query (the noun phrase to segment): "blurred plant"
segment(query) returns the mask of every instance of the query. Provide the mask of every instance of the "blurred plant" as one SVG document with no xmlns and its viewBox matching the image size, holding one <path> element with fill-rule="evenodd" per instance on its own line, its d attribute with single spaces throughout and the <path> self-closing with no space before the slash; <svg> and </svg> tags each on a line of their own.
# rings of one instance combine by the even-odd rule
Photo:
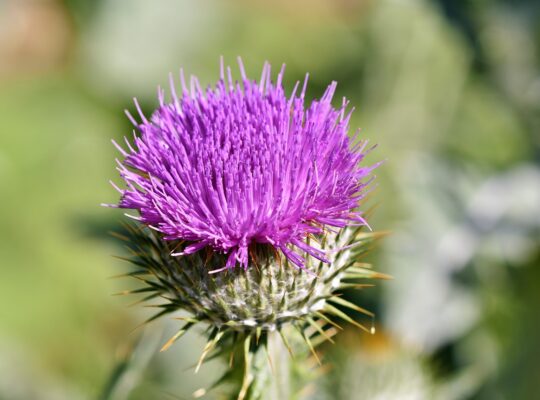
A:
<svg viewBox="0 0 540 400">
<path fill-rule="evenodd" d="M 134 139 L 135 148 L 126 140 L 129 152 L 116 145 L 125 158 L 118 169 L 128 188 L 118 190 L 122 196 L 118 207 L 138 210 L 140 225 L 126 227 L 127 234 L 119 236 L 129 244 L 132 256 L 126 258 L 138 268 L 127 274 L 142 281 L 145 286 L 125 293 L 146 293 L 144 301 L 159 298 L 166 301 L 156 306 L 161 310 L 148 321 L 180 310 L 188 313 L 180 330 L 163 345 L 162 351 L 167 349 L 188 330 L 201 324 L 206 326 L 207 342 L 195 370 L 206 360 L 220 357 L 228 359 L 230 368 L 216 383 L 230 383 L 239 399 L 297 398 L 304 389 L 301 380 L 311 373 L 305 360 L 310 351 L 316 361 L 320 362 L 315 348 L 341 329 L 332 318 L 340 318 L 368 332 L 375 332 L 356 321 L 340 308 L 358 311 L 374 319 L 372 313 L 340 297 L 340 289 L 366 287 L 359 281 L 366 278 L 384 278 L 358 259 L 381 234 L 361 231 L 367 224 L 358 206 L 367 193 L 371 172 L 377 165 L 361 166 L 367 143 L 347 136 L 350 113 L 346 113 L 347 101 L 337 110 L 330 105 L 336 84 L 332 82 L 321 99 L 304 108 L 307 77 L 299 95 L 299 82 L 288 99 L 281 85 L 284 69 L 279 74 L 276 83 L 271 81 L 270 66 L 266 63 L 259 83 L 248 79 L 239 60 L 243 84 L 233 81 L 231 70 L 221 67 L 221 77 L 216 86 L 203 92 L 196 78 L 191 78 L 189 90 L 181 72 L 182 96 L 177 96 L 171 77 L 171 102 L 166 104 L 163 90 L 159 90 L 159 107 L 149 121 L 136 105 L 143 123 L 129 117 L 142 135 Z"/>
<path fill-rule="evenodd" d="M 375 400 L 398 399 L 403 400 L 432 399 L 450 399 L 446 397 L 440 397 L 437 383 L 426 362 L 415 352 L 406 350 L 390 337 L 382 330 L 375 336 L 370 336 L 361 341 L 361 347 L 357 337 L 347 332 L 339 337 L 340 345 L 332 347 L 332 351 L 328 357 L 329 363 L 339 366 L 331 371 L 325 378 L 325 400 L 357 400 L 366 399 Z"/>
<path fill-rule="evenodd" d="M 56 68 L 65 66 L 68 60 L 72 44 L 71 36 L 72 30 L 67 13 L 54 1 L 21 1 L 8 0 L 0 2 L 0 79 L 23 73 L 39 73 L 47 72 Z M 48 32 L 44 36 L 43 32 Z"/>
</svg>

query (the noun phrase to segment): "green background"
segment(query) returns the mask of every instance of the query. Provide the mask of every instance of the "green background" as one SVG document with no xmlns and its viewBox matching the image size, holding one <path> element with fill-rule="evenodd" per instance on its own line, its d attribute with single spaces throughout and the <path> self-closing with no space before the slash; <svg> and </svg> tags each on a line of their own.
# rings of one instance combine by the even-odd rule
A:
<svg viewBox="0 0 540 400">
<path fill-rule="evenodd" d="M 379 145 L 368 160 L 387 160 L 377 171 L 377 187 L 370 202 L 379 206 L 370 224 L 377 230 L 393 231 L 368 258 L 378 270 L 395 277 L 350 297 L 377 312 L 377 334 L 370 337 L 351 328 L 339 336 L 337 344 L 324 349 L 331 369 L 314 387 L 310 399 L 534 399 L 540 377 L 540 324 L 537 312 L 540 306 L 540 3 L 535 1 L 305 0 L 250 1 L 126 0 L 0 0 L 0 399 L 98 399 L 114 372 L 127 371 L 117 399 L 183 399 L 199 388 L 208 386 L 224 366 L 210 363 L 196 376 L 190 368 L 204 345 L 198 335 L 188 335 L 165 353 L 156 352 L 178 321 L 162 320 L 145 330 L 134 330 L 152 311 L 128 305 L 135 300 L 110 295 L 130 287 L 131 282 L 109 278 L 126 270 L 126 265 L 111 256 L 124 250 L 107 232 L 116 229 L 124 218 L 121 212 L 99 206 L 119 199 L 107 181 L 118 181 L 114 159 L 119 155 L 109 141 L 132 133 L 123 109 L 134 110 L 132 99 L 135 95 L 149 114 L 156 105 L 156 86 L 167 82 L 168 73 L 183 67 L 209 85 L 218 77 L 220 55 L 232 66 L 241 55 L 251 76 L 257 77 L 265 59 L 277 69 L 286 62 L 286 89 L 310 72 L 309 97 L 320 96 L 332 79 L 338 81 L 337 99 L 346 96 L 356 108 L 351 125 L 362 128 L 362 136 Z M 132 345 L 142 333 L 150 345 L 124 363 Z"/>
</svg>

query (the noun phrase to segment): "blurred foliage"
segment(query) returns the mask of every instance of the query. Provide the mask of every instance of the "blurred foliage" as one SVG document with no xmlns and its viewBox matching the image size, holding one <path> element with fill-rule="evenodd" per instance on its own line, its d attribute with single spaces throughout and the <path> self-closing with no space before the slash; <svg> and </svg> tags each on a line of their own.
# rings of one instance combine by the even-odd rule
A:
<svg viewBox="0 0 540 400">
<path fill-rule="evenodd" d="M 356 109 L 351 125 L 363 128 L 363 135 L 380 145 L 370 159 L 388 159 L 380 169 L 374 201 L 381 204 L 370 224 L 376 228 L 395 231 L 369 258 L 380 270 L 396 277 L 375 289 L 347 295 L 372 305 L 379 315 L 378 334 L 370 338 L 349 328 L 335 344 L 326 348 L 329 369 L 313 399 L 533 399 L 540 369 L 540 327 L 535 313 L 540 304 L 540 3 L 534 0 L 455 1 L 447 0 L 278 0 L 273 2 L 161 0 L 0 0 L 0 247 L 2 274 L 0 281 L 0 399 L 90 399 L 104 394 L 116 378 L 121 387 L 109 398 L 156 399 L 190 398 L 192 392 L 208 385 L 222 366 L 210 364 L 194 377 L 191 367 L 203 344 L 197 335 L 189 335 L 164 354 L 154 351 L 177 326 L 175 321 L 161 321 L 143 331 L 130 332 L 151 312 L 138 307 L 128 308 L 129 300 L 109 295 L 130 286 L 128 282 L 106 279 L 127 267 L 109 255 L 124 251 L 106 232 L 117 227 L 122 214 L 98 207 L 101 202 L 116 202 L 116 193 L 106 182 L 115 177 L 114 158 L 118 156 L 109 141 L 132 132 L 122 112 L 136 95 L 149 113 L 156 104 L 155 87 L 181 66 L 210 83 L 216 78 L 220 54 L 231 64 L 241 54 L 251 75 L 258 76 L 263 60 L 287 64 L 286 87 L 310 72 L 310 96 L 319 96 L 330 80 L 338 80 L 338 95 L 348 97 Z"/>
</svg>

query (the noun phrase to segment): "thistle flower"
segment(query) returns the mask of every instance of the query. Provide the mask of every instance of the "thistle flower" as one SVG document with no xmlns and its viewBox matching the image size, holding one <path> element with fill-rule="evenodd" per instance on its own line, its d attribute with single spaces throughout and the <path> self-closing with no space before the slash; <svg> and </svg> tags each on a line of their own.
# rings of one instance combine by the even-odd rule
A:
<svg viewBox="0 0 540 400">
<path fill-rule="evenodd" d="M 269 64 L 265 64 L 259 83 L 248 78 L 240 59 L 241 83 L 233 81 L 231 69 L 221 65 L 221 76 L 216 85 L 203 91 L 197 79 L 192 76 L 189 88 L 181 71 L 180 78 L 182 93 L 177 95 L 172 76 L 170 80 L 171 100 L 166 103 L 164 90 L 158 89 L 159 107 L 148 120 L 135 101 L 141 123 L 127 113 L 140 135 L 134 135 L 133 145 L 126 139 L 127 150 L 114 143 L 124 157 L 117 168 L 126 185 L 117 207 L 138 210 L 139 227 L 128 227 L 126 239 L 132 250 L 130 260 L 139 268 L 129 274 L 140 278 L 147 285 L 133 292 L 149 292 L 147 299 L 159 297 L 166 300 L 156 317 L 183 309 L 191 314 L 186 323 L 163 347 L 168 347 L 192 326 L 205 322 L 210 326 L 209 339 L 198 366 L 209 353 L 240 352 L 244 371 L 239 396 L 257 398 L 252 370 L 258 349 L 270 342 L 272 332 L 277 331 L 290 348 L 284 328 L 293 326 L 314 353 L 317 335 L 329 340 L 338 325 L 329 316 L 339 317 L 369 331 L 339 308 L 355 309 L 373 318 L 371 313 L 337 296 L 341 289 L 364 286 L 357 279 L 385 277 L 370 270 L 368 264 L 358 264 L 357 259 L 379 235 L 361 230 L 367 224 L 358 206 L 365 195 L 372 171 L 377 165 L 360 165 L 367 153 L 367 142 L 348 136 L 350 115 L 345 99 L 337 110 L 331 103 L 336 87 L 333 81 L 320 99 L 305 105 L 307 76 L 300 91 L 298 82 L 288 98 L 282 86 L 284 67 L 273 83 Z"/>
<path fill-rule="evenodd" d="M 128 187 L 123 193 L 119 207 L 139 210 L 140 221 L 162 233 L 164 240 L 182 240 L 190 243 L 172 255 L 188 255 L 207 247 L 227 255 L 225 265 L 215 265 L 217 270 L 233 268 L 237 264 L 248 269 L 250 245 L 270 244 L 297 266 L 304 269 L 305 261 L 301 254 L 305 252 L 328 263 L 326 255 L 319 248 L 306 244 L 307 236 L 323 234 L 325 226 L 342 228 L 348 225 L 366 223 L 360 212 L 355 211 L 372 168 L 359 165 L 364 156 L 365 140 L 355 144 L 347 135 L 350 113 L 346 114 L 346 102 L 337 111 L 330 105 L 337 83 L 330 85 L 320 100 L 304 108 L 307 77 L 301 92 L 297 95 L 298 83 L 290 97 L 286 97 L 282 84 L 284 69 L 280 72 L 275 83 L 271 81 L 269 64 L 265 64 L 259 84 L 248 79 L 241 62 L 242 84 L 233 82 L 229 68 L 227 81 L 223 67 L 218 85 L 203 92 L 196 78 L 192 78 L 189 90 L 182 75 L 182 95 L 178 98 L 171 78 L 172 101 L 166 104 L 163 91 L 159 91 L 159 107 L 149 120 L 140 112 L 142 123 L 133 122 L 142 135 L 134 139 L 136 150 L 128 142 L 129 153 L 121 150 L 126 159 L 120 165 L 120 172 Z"/>
</svg>

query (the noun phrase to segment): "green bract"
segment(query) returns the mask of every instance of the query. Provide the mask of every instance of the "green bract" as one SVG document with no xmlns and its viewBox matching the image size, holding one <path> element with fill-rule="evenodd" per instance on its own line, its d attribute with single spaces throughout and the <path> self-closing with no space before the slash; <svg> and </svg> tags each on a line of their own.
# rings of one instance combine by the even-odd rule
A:
<svg viewBox="0 0 540 400">
<path fill-rule="evenodd" d="M 369 264 L 359 263 L 359 259 L 382 233 L 363 232 L 362 227 L 348 228 L 321 236 L 311 244 L 326 252 L 331 260 L 328 264 L 306 255 L 306 269 L 294 268 L 270 246 L 258 245 L 250 249 L 252 266 L 246 269 L 237 268 L 213 274 L 208 273 L 227 256 L 210 250 L 179 257 L 170 255 L 180 243 L 162 240 L 159 233 L 141 225 L 126 225 L 126 235 L 117 235 L 127 242 L 131 255 L 127 258 L 136 268 L 126 275 L 135 277 L 143 283 L 143 287 L 123 293 L 144 293 L 146 301 L 155 300 L 160 311 L 148 320 L 150 321 L 167 314 L 182 312 L 183 323 L 176 334 L 163 345 L 162 350 L 167 349 L 188 330 L 199 324 L 207 329 L 208 341 L 197 366 L 197 370 L 205 359 L 223 355 L 233 357 L 237 352 L 235 370 L 248 371 L 242 380 L 243 396 L 250 394 L 260 384 L 250 372 L 261 348 L 265 348 L 273 335 L 279 335 L 285 347 L 293 354 L 291 342 L 296 343 L 302 341 L 317 359 L 316 346 L 332 337 L 340 328 L 340 320 L 351 323 L 367 332 L 373 332 L 373 314 L 341 297 L 343 290 L 371 286 L 365 283 L 366 279 L 387 277 L 372 270 Z M 353 310 L 366 315 L 370 322 L 370 328 L 348 316 L 347 310 Z"/>
</svg>

